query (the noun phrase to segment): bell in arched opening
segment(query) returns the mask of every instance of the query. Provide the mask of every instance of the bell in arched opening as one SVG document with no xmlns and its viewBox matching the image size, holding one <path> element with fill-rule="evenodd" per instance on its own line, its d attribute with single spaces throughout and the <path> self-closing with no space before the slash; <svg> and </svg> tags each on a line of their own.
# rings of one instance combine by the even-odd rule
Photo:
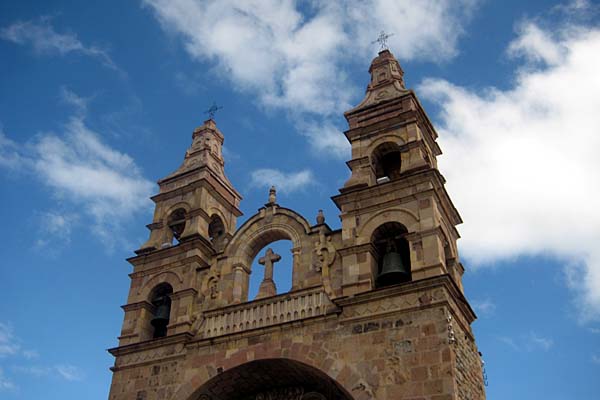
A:
<svg viewBox="0 0 600 400">
<path fill-rule="evenodd" d="M 387 245 L 385 254 L 384 254 L 380 273 L 377 278 L 377 286 L 386 286 L 407 281 L 410 280 L 410 270 L 403 263 L 401 254 L 397 252 L 394 242 L 390 240 Z"/>
<path fill-rule="evenodd" d="M 409 244 L 406 238 L 408 232 L 405 226 L 397 222 L 391 221 L 379 226 L 373 233 L 371 240 L 375 250 L 377 270 L 373 272 L 375 273 L 374 280 L 376 288 L 410 281 L 412 279 L 411 272 L 411 265 Z"/>
<path fill-rule="evenodd" d="M 168 226 L 172 233 L 174 239 L 179 242 L 181 236 L 185 229 L 187 215 L 186 217 L 186 211 L 183 209 L 176 209 L 169 217 Z"/>
<path fill-rule="evenodd" d="M 171 301 L 170 295 L 172 292 L 171 286 L 167 284 L 162 284 L 154 290 L 154 295 L 151 302 L 154 307 L 154 312 L 150 322 L 153 328 L 153 338 L 163 337 L 167 335 L 167 328 L 170 319 Z"/>
<path fill-rule="evenodd" d="M 167 296 L 163 296 L 156 299 L 154 303 L 156 310 L 154 316 L 151 321 L 151 323 L 154 328 L 154 337 L 161 337 L 166 336 L 167 328 L 168 323 L 169 325 L 170 311 L 170 298 Z"/>
</svg>

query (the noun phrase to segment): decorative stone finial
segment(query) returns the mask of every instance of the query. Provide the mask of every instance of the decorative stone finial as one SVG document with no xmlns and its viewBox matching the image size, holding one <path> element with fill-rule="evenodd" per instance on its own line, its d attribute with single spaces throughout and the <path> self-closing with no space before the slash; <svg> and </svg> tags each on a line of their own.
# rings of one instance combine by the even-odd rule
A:
<svg viewBox="0 0 600 400">
<path fill-rule="evenodd" d="M 316 219 L 317 224 L 320 225 L 325 223 L 325 217 L 323 211 L 324 210 L 318 210 L 318 213 Z"/>
<path fill-rule="evenodd" d="M 276 204 L 276 190 L 275 186 L 271 186 L 271 187 L 269 191 L 268 204 Z"/>
</svg>

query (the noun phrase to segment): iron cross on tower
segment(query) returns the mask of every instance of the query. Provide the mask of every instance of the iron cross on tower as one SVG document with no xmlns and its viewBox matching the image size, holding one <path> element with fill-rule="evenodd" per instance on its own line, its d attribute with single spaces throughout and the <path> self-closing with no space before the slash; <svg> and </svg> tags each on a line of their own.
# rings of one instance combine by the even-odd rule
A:
<svg viewBox="0 0 600 400">
<path fill-rule="evenodd" d="M 209 119 L 213 119 L 214 116 L 217 111 L 223 108 L 222 106 L 217 106 L 217 105 L 214 101 L 213 103 L 208 110 L 204 111 L 206 112 L 204 113 L 209 115 Z"/>
<path fill-rule="evenodd" d="M 375 41 L 371 42 L 372 44 L 379 43 L 380 47 L 380 50 L 384 50 L 388 49 L 387 40 L 390 37 L 394 35 L 393 33 L 389 34 L 388 34 L 383 30 L 382 30 L 379 35 L 378 37 Z"/>
</svg>

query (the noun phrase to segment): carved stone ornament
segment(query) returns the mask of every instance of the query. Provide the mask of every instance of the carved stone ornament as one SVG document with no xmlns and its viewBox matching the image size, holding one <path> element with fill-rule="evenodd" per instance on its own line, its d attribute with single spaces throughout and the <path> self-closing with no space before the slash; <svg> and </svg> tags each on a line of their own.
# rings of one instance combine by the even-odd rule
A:
<svg viewBox="0 0 600 400">
<path fill-rule="evenodd" d="M 208 299 L 214 300 L 218 298 L 219 290 L 219 286 L 220 276 L 219 272 L 211 271 L 205 279 L 202 288 L 202 294 Z"/>
<path fill-rule="evenodd" d="M 317 257 L 317 262 L 314 268 L 319 272 L 331 265 L 335 260 L 336 254 L 336 250 L 331 241 L 331 237 L 325 237 L 325 229 L 321 227 L 319 234 L 319 241 L 315 243 L 315 248 L 314 250 Z"/>
</svg>

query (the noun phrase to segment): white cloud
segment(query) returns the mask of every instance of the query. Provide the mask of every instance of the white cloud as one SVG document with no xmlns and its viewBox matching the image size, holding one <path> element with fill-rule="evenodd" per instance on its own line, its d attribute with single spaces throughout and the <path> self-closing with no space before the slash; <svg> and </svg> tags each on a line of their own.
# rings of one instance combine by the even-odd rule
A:
<svg viewBox="0 0 600 400">
<path fill-rule="evenodd" d="M 488 297 L 487 299 L 479 300 L 476 299 L 471 301 L 470 303 L 473 307 L 475 309 L 476 313 L 482 316 L 489 316 L 493 314 L 496 310 L 496 306 L 494 302 L 493 303 Z"/>
<path fill-rule="evenodd" d="M 554 344 L 554 342 L 552 339 L 544 337 L 532 331 L 531 333 L 530 331 L 529 339 L 530 347 L 537 348 L 539 348 L 545 351 L 549 350 Z"/>
<path fill-rule="evenodd" d="M 32 174 L 51 189 L 56 198 L 72 206 L 94 220 L 91 226 L 94 233 L 110 247 L 116 244 L 118 234 L 126 221 L 141 210 L 147 210 L 150 196 L 154 187 L 153 183 L 144 178 L 134 161 L 129 155 L 120 152 L 103 143 L 101 135 L 86 125 L 85 118 L 78 107 L 78 115 L 72 116 L 64 126 L 64 130 L 60 135 L 53 133 L 44 133 L 37 135 L 33 141 L 25 145 L 17 145 L 12 142 L 10 149 L 15 152 L 20 160 L 21 169 Z M 52 211 L 42 214 L 42 225 L 44 236 L 41 245 L 46 245 L 47 236 L 65 239 L 78 218 L 77 214 Z M 76 95 L 71 94 L 71 100 L 76 101 Z M 0 146 L 1 155 L 5 146 Z"/>
<path fill-rule="evenodd" d="M 96 46 L 86 46 L 79 40 L 76 34 L 70 32 L 64 33 L 58 33 L 51 24 L 49 17 L 43 17 L 36 21 L 18 21 L 0 30 L 0 38 L 21 45 L 30 45 L 37 54 L 43 54 L 54 55 L 52 54 L 65 55 L 71 53 L 79 53 L 97 59 L 105 66 L 122 73 L 122 72 L 113 61 L 107 51 Z"/>
<path fill-rule="evenodd" d="M 582 321 L 600 318 L 600 210 L 597 206 L 600 202 L 600 159 L 597 155 L 600 144 L 600 29 L 566 28 L 549 31 L 536 27 L 523 30 L 509 49 L 526 57 L 525 67 L 517 71 L 514 87 L 508 90 L 489 88 L 480 92 L 456 86 L 444 80 L 425 80 L 418 89 L 419 94 L 437 102 L 441 108 L 438 126 L 441 146 L 445 154 L 440 160 L 440 168 L 448 180 L 448 189 L 465 221 L 460 228 L 462 237 L 460 243 L 463 253 L 476 265 L 490 264 L 497 260 L 514 258 L 520 255 L 546 255 L 563 261 L 567 272 L 567 284 L 575 290 Z M 532 58 L 545 62 L 530 65 Z M 533 31 L 536 40 L 530 39 Z"/>
<path fill-rule="evenodd" d="M 531 330 L 527 335 L 519 335 L 518 337 L 498 336 L 497 339 L 511 348 L 516 351 L 526 351 L 531 352 L 539 350 L 547 351 L 554 346 L 554 340 L 543 336 Z"/>
<path fill-rule="evenodd" d="M 350 145 L 343 133 L 331 123 L 326 121 L 320 124 L 315 122 L 307 123 L 298 122 L 297 127 L 300 134 L 308 138 L 310 146 L 314 151 L 325 154 L 340 159 L 350 159 Z"/>
<path fill-rule="evenodd" d="M 518 346 L 517 344 L 513 338 L 506 336 L 500 336 L 496 338 L 501 342 L 507 345 L 513 349 L 515 350 L 519 350 L 520 348 L 519 344 Z"/>
<path fill-rule="evenodd" d="M 600 366 L 600 356 L 596 354 L 593 354 L 591 357 L 591 361 L 595 364 L 599 364 Z"/>
<path fill-rule="evenodd" d="M 4 323 L 0 322 L 0 357 L 12 356 L 18 354 L 21 347 L 17 339 L 14 335 L 13 329 L 11 325 Z"/>
<path fill-rule="evenodd" d="M 4 371 L 0 366 L 0 391 L 12 391 L 17 389 L 17 386 L 8 378 L 4 375 Z"/>
<path fill-rule="evenodd" d="M 48 376 L 53 376 L 61 378 L 68 381 L 82 381 L 84 376 L 80 368 L 70 364 L 58 364 L 60 365 L 48 366 L 30 365 L 26 366 L 20 365 L 11 367 L 12 371 L 23 374 L 30 375 L 37 378 Z"/>
<path fill-rule="evenodd" d="M 35 350 L 23 350 L 22 354 L 24 358 L 31 360 L 31 359 L 35 359 L 39 357 L 39 353 Z"/>
<path fill-rule="evenodd" d="M 52 366 L 29 365 L 30 360 L 39 359 L 39 353 L 35 350 L 29 349 L 25 350 L 21 350 L 20 339 L 15 335 L 11 323 L 0 322 L 0 358 L 12 357 L 13 362 L 18 360 L 22 363 L 28 363 L 21 365 L 14 365 L 9 369 L 13 372 L 28 374 L 37 377 L 41 377 L 51 375 L 70 381 L 79 381 L 83 379 L 84 375 L 80 368 L 71 364 L 59 364 Z M 14 390 L 18 387 L 4 374 L 4 370 L 0 366 L 0 391 L 5 390 Z"/>
<path fill-rule="evenodd" d="M 81 370 L 77 367 L 72 365 L 58 365 L 54 367 L 57 373 L 63 378 L 68 381 L 79 381 L 83 379 L 83 375 Z"/>
<path fill-rule="evenodd" d="M 18 151 L 18 145 L 13 141 L 6 136 L 0 126 L 0 167 L 4 167 L 10 169 L 17 169 L 21 166 L 23 161 Z"/>
<path fill-rule="evenodd" d="M 351 100 L 359 95 L 362 89 L 348 81 L 344 66 L 356 61 L 363 67 L 374 55 L 376 47 L 371 42 L 382 28 L 395 34 L 390 39 L 390 45 L 401 59 L 413 59 L 445 61 L 457 54 L 457 42 L 463 31 L 463 27 L 476 7 L 477 0 L 424 0 L 417 2 L 410 1 L 382 0 L 302 3 L 294 1 L 267 0 L 242 2 L 231 0 L 196 1 L 190 0 L 145 0 L 164 29 L 180 37 L 189 55 L 196 61 L 213 63 L 215 73 L 231 82 L 237 89 L 255 93 L 261 105 L 282 109 L 295 116 L 307 114 L 322 119 L 320 129 L 306 129 L 306 124 L 299 124 L 297 130 L 305 134 L 314 150 L 336 157 L 346 157 L 345 138 L 329 119 L 352 107 Z"/>
<path fill-rule="evenodd" d="M 315 184 L 315 178 L 310 170 L 302 170 L 302 171 L 286 173 L 275 169 L 259 169 L 252 172 L 251 177 L 250 185 L 259 188 L 269 188 L 273 185 L 275 186 L 279 193 L 289 194 L 293 192 L 301 190 L 311 185 Z"/>
<path fill-rule="evenodd" d="M 518 38 L 511 43 L 508 49 L 508 53 L 512 56 L 522 56 L 531 61 L 536 62 L 540 61 L 552 65 L 558 64 L 563 60 L 568 49 L 555 40 L 537 25 L 532 22 L 526 22 L 521 25 Z"/>
</svg>

